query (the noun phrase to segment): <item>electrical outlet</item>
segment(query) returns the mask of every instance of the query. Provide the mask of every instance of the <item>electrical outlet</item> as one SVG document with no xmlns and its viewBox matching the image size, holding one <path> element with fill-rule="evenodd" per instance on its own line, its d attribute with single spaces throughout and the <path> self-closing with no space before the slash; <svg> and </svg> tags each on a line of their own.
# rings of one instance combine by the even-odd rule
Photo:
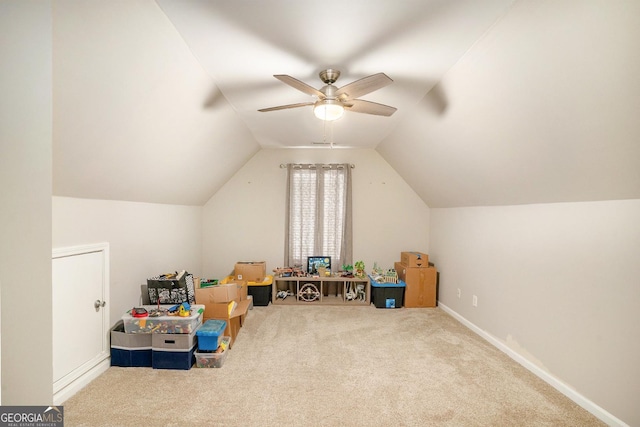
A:
<svg viewBox="0 0 640 427">
<path fill-rule="evenodd" d="M 457 288 L 457 297 L 460 298 L 461 298 L 461 289 L 459 288 Z"/>
<path fill-rule="evenodd" d="M 477 296 L 475 295 L 473 295 L 472 301 L 472 305 L 475 307 L 477 307 L 478 303 Z"/>
</svg>

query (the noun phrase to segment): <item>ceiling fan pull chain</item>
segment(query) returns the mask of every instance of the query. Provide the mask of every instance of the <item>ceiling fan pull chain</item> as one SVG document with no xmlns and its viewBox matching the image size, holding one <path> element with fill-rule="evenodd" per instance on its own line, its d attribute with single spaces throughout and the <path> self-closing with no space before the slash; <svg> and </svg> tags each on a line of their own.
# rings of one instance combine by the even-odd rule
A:
<svg viewBox="0 0 640 427">
<path fill-rule="evenodd" d="M 330 147 L 332 150 L 333 146 L 333 139 L 334 141 L 333 134 L 333 121 L 331 121 L 329 125 L 330 127 Z"/>
<path fill-rule="evenodd" d="M 327 125 L 327 121 L 323 121 L 323 143 L 326 144 L 327 142 L 327 134 L 326 129 Z"/>
</svg>

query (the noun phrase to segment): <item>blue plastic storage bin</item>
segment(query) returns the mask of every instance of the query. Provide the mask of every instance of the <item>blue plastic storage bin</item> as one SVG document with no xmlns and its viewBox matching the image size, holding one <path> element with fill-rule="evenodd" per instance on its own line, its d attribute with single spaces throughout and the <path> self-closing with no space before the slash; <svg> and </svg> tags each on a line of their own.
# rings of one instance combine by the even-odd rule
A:
<svg viewBox="0 0 640 427">
<path fill-rule="evenodd" d="M 219 346 L 227 324 L 225 320 L 211 319 L 206 321 L 200 326 L 196 332 L 198 339 L 198 349 L 206 351 L 215 351 Z"/>
</svg>

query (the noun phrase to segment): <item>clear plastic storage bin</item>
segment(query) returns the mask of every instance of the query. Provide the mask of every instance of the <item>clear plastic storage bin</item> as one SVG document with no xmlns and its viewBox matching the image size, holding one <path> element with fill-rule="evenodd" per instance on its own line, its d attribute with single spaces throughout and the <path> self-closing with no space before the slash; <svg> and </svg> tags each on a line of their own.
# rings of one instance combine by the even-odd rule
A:
<svg viewBox="0 0 640 427">
<path fill-rule="evenodd" d="M 220 348 L 223 349 L 219 352 L 206 352 L 196 351 L 195 354 L 196 363 L 196 367 L 201 368 L 218 368 L 222 367 L 229 351 L 229 345 L 231 338 L 226 336 L 222 338 Z"/>
<path fill-rule="evenodd" d="M 177 315 L 165 315 L 154 317 L 150 315 L 145 317 L 133 317 L 130 310 L 122 318 L 126 333 L 164 333 L 189 334 L 194 332 L 202 322 L 204 310 L 204 305 L 192 304 L 190 315 L 184 317 Z M 150 313 L 159 307 L 156 305 L 146 305 L 141 307 L 145 309 Z M 168 308 L 172 306 L 161 306 L 161 308 Z"/>
</svg>

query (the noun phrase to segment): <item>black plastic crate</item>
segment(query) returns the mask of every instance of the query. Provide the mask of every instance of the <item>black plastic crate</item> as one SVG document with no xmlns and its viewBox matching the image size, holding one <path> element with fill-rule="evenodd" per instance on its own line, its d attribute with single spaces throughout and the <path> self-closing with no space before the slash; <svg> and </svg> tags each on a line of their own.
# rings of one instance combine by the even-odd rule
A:
<svg viewBox="0 0 640 427">
<path fill-rule="evenodd" d="M 256 286 L 248 285 L 248 294 L 252 296 L 254 306 L 268 306 L 271 300 L 272 292 L 272 284 L 267 285 L 254 285 Z"/>
<path fill-rule="evenodd" d="M 400 286 L 397 284 L 385 284 L 378 283 L 372 284 L 371 291 L 371 299 L 376 308 L 399 308 L 403 307 L 405 286 L 404 285 Z"/>
</svg>

